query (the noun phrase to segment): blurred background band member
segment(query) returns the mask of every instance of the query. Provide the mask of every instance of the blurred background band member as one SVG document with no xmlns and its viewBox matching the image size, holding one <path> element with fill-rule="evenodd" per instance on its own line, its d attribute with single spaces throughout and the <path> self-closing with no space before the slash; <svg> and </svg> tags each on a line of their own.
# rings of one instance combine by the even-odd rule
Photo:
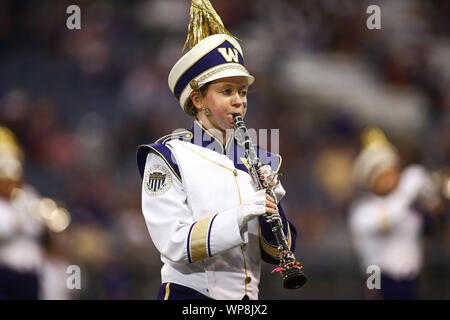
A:
<svg viewBox="0 0 450 320">
<path fill-rule="evenodd" d="M 349 215 L 349 225 L 354 247 L 358 256 L 362 273 L 367 276 L 367 268 L 372 265 L 379 267 L 381 272 L 381 286 L 380 290 L 365 288 L 366 299 L 416 299 L 418 295 L 418 280 L 423 264 L 422 236 L 426 215 L 440 212 L 442 204 L 439 194 L 439 188 L 436 180 L 425 167 L 415 164 L 403 167 L 397 150 L 388 140 L 382 131 L 377 128 L 366 128 L 362 134 L 363 148 L 356 160 L 354 168 L 354 179 L 362 192 L 351 205 Z"/>
<path fill-rule="evenodd" d="M 0 134 L 0 254 L 0 299 L 37 299 L 39 286 L 38 275 L 38 270 L 41 263 L 42 253 L 37 238 L 43 230 L 43 226 L 35 219 L 31 218 L 26 211 L 20 210 L 15 205 L 16 201 L 15 192 L 22 187 L 22 164 L 23 154 L 12 132 L 4 127 L 0 127 Z"/>
<path fill-rule="evenodd" d="M 69 213 L 49 198 L 42 198 L 33 187 L 25 183 L 23 177 L 23 163 L 24 155 L 13 132 L 6 127 L 0 126 L 0 300 L 69 299 L 70 293 L 66 287 L 65 263 L 61 256 L 53 253 L 55 246 L 54 237 L 56 232 L 61 232 L 68 226 L 70 219 Z"/>
</svg>

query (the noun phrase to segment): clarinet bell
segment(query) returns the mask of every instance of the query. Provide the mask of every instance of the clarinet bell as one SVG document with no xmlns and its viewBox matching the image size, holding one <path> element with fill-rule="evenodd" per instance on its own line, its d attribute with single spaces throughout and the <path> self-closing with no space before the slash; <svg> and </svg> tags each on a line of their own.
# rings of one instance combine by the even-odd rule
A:
<svg viewBox="0 0 450 320">
<path fill-rule="evenodd" d="M 288 270 L 286 270 L 283 274 L 283 287 L 286 289 L 297 289 L 301 287 L 306 283 L 307 279 L 307 278 L 301 270 L 296 268 L 292 268 Z"/>
</svg>

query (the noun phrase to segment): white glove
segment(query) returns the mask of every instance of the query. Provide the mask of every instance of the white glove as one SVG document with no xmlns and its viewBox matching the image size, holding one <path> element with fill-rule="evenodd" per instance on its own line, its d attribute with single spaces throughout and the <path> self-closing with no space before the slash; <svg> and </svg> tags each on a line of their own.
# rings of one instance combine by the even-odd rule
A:
<svg viewBox="0 0 450 320">
<path fill-rule="evenodd" d="M 246 226 L 249 221 L 254 218 L 262 215 L 266 213 L 266 198 L 265 189 L 257 191 L 254 195 L 245 202 L 238 207 L 237 212 L 237 216 L 239 228 L 241 229 Z"/>
<path fill-rule="evenodd" d="M 276 187 L 273 188 L 273 190 L 275 194 L 276 199 L 277 205 L 285 195 L 286 193 L 285 189 L 282 186 L 280 182 Z"/>
<path fill-rule="evenodd" d="M 266 185 L 271 185 L 274 192 L 276 198 L 275 200 L 277 204 L 278 204 L 285 195 L 286 193 L 285 189 L 281 186 L 281 184 L 276 176 L 276 173 L 274 173 L 269 165 L 265 165 L 260 168 L 259 173 L 260 173 L 262 178 L 263 178 L 263 185 L 268 186 Z"/>
</svg>

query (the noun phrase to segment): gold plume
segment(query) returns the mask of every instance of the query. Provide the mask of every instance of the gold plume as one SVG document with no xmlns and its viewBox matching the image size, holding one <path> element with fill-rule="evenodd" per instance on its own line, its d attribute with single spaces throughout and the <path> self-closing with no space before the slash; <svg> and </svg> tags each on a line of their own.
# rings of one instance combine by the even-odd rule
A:
<svg viewBox="0 0 450 320">
<path fill-rule="evenodd" d="M 189 50 L 199 42 L 210 35 L 219 34 L 227 34 L 238 40 L 240 40 L 233 36 L 225 27 L 220 17 L 211 4 L 209 0 L 192 0 L 190 11 L 190 18 L 187 37 L 181 55 L 187 46 Z"/>
<path fill-rule="evenodd" d="M 23 154 L 22 150 L 19 145 L 14 134 L 13 134 L 11 130 L 6 127 L 2 126 L 0 126 L 0 149 L 2 152 L 6 152 L 13 155 L 14 157 L 15 158 L 20 160 L 23 158 Z"/>
<path fill-rule="evenodd" d="M 375 144 L 383 144 L 392 147 L 391 143 L 389 141 L 386 136 L 381 129 L 374 127 L 367 127 L 369 128 L 365 128 L 361 134 L 361 141 L 364 149 Z"/>
</svg>

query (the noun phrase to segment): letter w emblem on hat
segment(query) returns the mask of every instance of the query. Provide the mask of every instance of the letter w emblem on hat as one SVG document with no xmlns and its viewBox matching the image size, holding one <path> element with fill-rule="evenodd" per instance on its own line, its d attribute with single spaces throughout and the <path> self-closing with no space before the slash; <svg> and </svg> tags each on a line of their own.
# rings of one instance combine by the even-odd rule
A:
<svg viewBox="0 0 450 320">
<path fill-rule="evenodd" d="M 239 63 L 238 53 L 237 49 L 233 48 L 218 48 L 217 50 L 218 50 L 227 62 L 231 62 L 233 61 L 237 63 Z M 228 53 L 227 50 L 227 49 L 228 49 Z"/>
</svg>

